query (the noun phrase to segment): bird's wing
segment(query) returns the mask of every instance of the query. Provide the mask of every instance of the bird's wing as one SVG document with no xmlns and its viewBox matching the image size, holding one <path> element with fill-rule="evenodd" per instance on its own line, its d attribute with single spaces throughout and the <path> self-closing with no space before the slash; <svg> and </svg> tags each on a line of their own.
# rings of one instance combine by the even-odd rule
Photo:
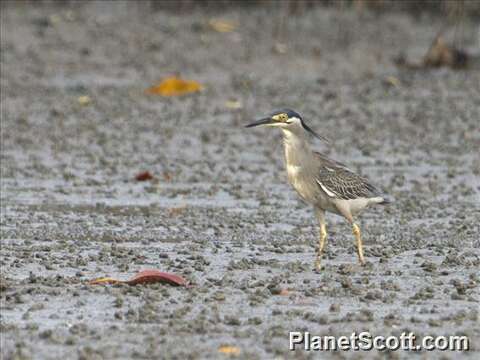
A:
<svg viewBox="0 0 480 360">
<path fill-rule="evenodd" d="M 334 198 L 348 200 L 359 198 L 367 198 L 379 196 L 379 191 L 364 178 L 355 173 L 342 164 L 328 160 L 328 162 L 324 161 L 320 168 L 316 181 L 321 188 L 329 197 Z"/>
</svg>

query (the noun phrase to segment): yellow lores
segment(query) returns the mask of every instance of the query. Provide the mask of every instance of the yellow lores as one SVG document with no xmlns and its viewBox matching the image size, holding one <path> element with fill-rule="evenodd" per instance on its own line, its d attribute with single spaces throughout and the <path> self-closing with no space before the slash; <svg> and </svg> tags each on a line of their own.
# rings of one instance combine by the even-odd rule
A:
<svg viewBox="0 0 480 360">
<path fill-rule="evenodd" d="M 288 115 L 285 113 L 282 113 L 272 116 L 272 119 L 279 122 L 286 122 L 288 119 Z"/>
</svg>

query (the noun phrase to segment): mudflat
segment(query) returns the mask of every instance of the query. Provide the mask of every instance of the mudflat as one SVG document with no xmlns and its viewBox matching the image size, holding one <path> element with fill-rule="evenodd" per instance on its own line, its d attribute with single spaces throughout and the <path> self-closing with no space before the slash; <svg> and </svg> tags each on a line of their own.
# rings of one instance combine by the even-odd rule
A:
<svg viewBox="0 0 480 360">
<path fill-rule="evenodd" d="M 416 335 L 468 335 L 471 351 L 465 353 L 437 352 L 422 355 L 479 358 L 480 182 L 480 72 L 446 69 L 418 70 L 398 69 L 391 60 L 402 50 L 415 59 L 423 55 L 443 22 L 431 15 L 415 18 L 405 13 L 376 14 L 320 7 L 292 16 L 281 6 L 237 7 L 220 11 L 198 8 L 183 12 L 157 11 L 142 3 L 98 2 L 58 6 L 32 6 L 21 2 L 2 4 L 1 59 L 1 354 L 3 359 L 224 358 L 220 345 L 234 346 L 242 358 L 311 358 L 321 354 L 288 349 L 289 330 L 336 336 L 365 331 L 384 336 L 412 331 Z M 315 147 L 371 179 L 395 200 L 390 206 L 370 209 L 361 216 L 367 266 L 358 266 L 350 227 L 338 216 L 328 215 L 329 236 L 322 273 L 313 270 L 318 231 L 312 209 L 301 202 L 287 183 L 280 132 L 243 128 L 245 124 L 283 106 L 293 108 L 318 132 L 332 140 L 330 145 L 316 143 Z M 106 275 L 126 279 L 140 270 L 154 268 L 184 276 L 194 285 L 188 289 L 164 284 L 93 286 L 87 280 Z M 202 92 L 169 98 L 145 94 L 145 89 L 174 74 L 203 84 Z M 478 50 L 478 28 L 467 18 L 462 24 L 462 45 Z M 322 357 L 376 357 L 376 352 L 331 352 Z M 134 176 L 148 170 L 155 179 L 139 183 Z M 211 19 L 222 20 L 232 27 L 214 28 Z M 413 355 L 402 351 L 388 354 L 401 358 Z"/>
</svg>

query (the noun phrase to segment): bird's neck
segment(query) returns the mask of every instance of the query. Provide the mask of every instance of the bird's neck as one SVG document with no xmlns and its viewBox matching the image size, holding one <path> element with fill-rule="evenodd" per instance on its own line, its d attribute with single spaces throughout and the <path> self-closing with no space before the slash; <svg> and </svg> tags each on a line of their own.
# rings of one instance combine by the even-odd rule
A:
<svg viewBox="0 0 480 360">
<path fill-rule="evenodd" d="M 301 135 L 288 131 L 283 131 L 283 139 L 285 154 L 286 166 L 297 166 L 308 165 L 313 159 L 314 155 L 309 143 L 305 136 L 303 134 Z"/>
</svg>

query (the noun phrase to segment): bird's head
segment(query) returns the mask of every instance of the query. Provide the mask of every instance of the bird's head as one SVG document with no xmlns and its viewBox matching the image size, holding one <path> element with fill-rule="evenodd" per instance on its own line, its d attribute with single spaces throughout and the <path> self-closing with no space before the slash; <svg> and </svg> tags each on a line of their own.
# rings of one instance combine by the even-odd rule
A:
<svg viewBox="0 0 480 360">
<path fill-rule="evenodd" d="M 283 110 L 276 111 L 267 117 L 261 119 L 247 125 L 245 127 L 265 126 L 274 127 L 278 127 L 285 132 L 290 132 L 297 135 L 302 135 L 308 133 L 324 141 L 328 142 L 328 140 L 311 129 L 304 121 L 300 115 L 296 112 L 290 109 L 281 109 Z"/>
</svg>

